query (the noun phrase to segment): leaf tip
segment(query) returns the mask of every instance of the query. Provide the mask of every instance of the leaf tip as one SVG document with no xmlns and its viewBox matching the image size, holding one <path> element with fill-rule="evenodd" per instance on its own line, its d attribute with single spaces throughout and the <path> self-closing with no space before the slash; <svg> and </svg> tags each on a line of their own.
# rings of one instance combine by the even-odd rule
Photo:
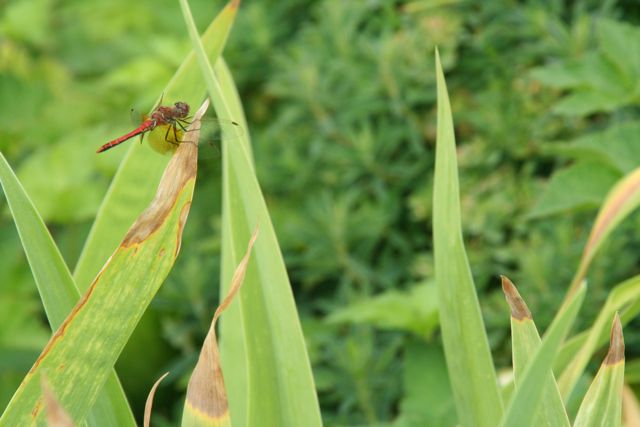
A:
<svg viewBox="0 0 640 427">
<path fill-rule="evenodd" d="M 145 406 L 143 425 L 145 427 L 149 427 L 150 425 L 151 414 L 155 393 L 161 381 L 169 375 L 169 372 L 167 372 L 163 375 L 155 382 L 150 391 L 146 401 Z"/>
<path fill-rule="evenodd" d="M 436 74 L 439 78 L 442 73 L 442 67 L 439 52 L 439 51 L 436 45 L 434 52 L 435 58 L 435 59 Z"/>
<path fill-rule="evenodd" d="M 609 350 L 604 362 L 607 365 L 613 365 L 619 362 L 624 361 L 624 353 L 625 347 L 621 323 L 617 311 L 612 324 L 610 340 L 610 345 Z"/>
<path fill-rule="evenodd" d="M 532 318 L 531 314 L 526 304 L 518 292 L 512 281 L 505 276 L 501 275 L 502 287 L 507 301 L 510 307 L 512 317 L 517 320 L 533 319 Z"/>
</svg>

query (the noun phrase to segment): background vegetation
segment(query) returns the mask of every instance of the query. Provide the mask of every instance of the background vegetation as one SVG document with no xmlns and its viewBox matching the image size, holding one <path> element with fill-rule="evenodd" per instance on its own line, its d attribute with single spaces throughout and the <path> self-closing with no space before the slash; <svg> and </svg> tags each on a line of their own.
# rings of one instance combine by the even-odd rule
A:
<svg viewBox="0 0 640 427">
<path fill-rule="evenodd" d="M 444 363 L 437 332 L 437 306 L 424 303 L 435 298 L 431 237 L 431 193 L 435 132 L 434 46 L 439 46 L 447 76 L 458 140 L 465 239 L 496 362 L 509 366 L 509 317 L 497 276 L 504 273 L 515 281 L 542 329 L 551 321 L 565 293 L 599 204 L 612 183 L 639 164 L 640 7 L 631 1 L 423 1 L 256 0 L 243 3 L 225 53 L 240 89 L 254 145 L 258 173 L 289 270 L 310 353 L 326 425 L 449 425 L 452 404 L 443 370 L 423 371 L 425 357 L 435 366 Z M 176 2 L 19 0 L 0 6 L 0 144 L 72 267 L 124 150 L 97 156 L 94 149 L 130 127 L 129 107 L 148 110 L 190 47 Z M 156 396 L 157 423 L 178 420 L 182 404 L 174 396 L 182 395 L 218 295 L 220 225 L 210 212 L 220 212 L 219 158 L 201 160 L 200 175 L 180 258 L 118 363 L 118 371 L 138 416 L 151 383 L 164 371 L 172 371 Z M 4 407 L 50 335 L 15 228 L 1 199 L 0 236 L 0 406 Z M 638 273 L 638 218 L 626 220 L 591 268 L 589 293 L 579 318 L 580 327 L 590 324 L 613 284 Z M 194 15 L 203 30 L 221 6 L 193 0 Z M 629 363 L 640 347 L 632 325 L 624 330 Z M 418 404 L 431 394 L 432 411 Z"/>
</svg>

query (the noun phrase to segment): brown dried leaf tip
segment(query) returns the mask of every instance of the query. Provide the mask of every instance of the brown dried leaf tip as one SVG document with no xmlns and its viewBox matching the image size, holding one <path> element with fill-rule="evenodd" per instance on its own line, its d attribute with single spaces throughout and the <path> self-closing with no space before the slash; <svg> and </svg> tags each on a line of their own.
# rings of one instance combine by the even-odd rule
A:
<svg viewBox="0 0 640 427">
<path fill-rule="evenodd" d="M 258 235 L 258 228 L 257 226 L 248 244 L 247 252 L 235 270 L 228 293 L 215 312 L 210 329 L 204 343 L 197 363 L 188 384 L 185 410 L 190 410 L 196 413 L 201 417 L 208 420 L 218 420 L 228 415 L 228 404 L 215 331 L 215 325 L 220 315 L 230 304 L 242 285 L 253 246 Z"/>
<path fill-rule="evenodd" d="M 616 311 L 611 330 L 610 345 L 608 353 L 604 361 L 604 364 L 609 365 L 613 365 L 621 361 L 624 361 L 624 352 L 625 348 L 621 324 L 619 316 Z"/>
<path fill-rule="evenodd" d="M 44 375 L 41 382 L 47 414 L 47 425 L 50 427 L 74 427 L 74 424 L 71 418 L 60 404 L 50 388 Z"/>
<path fill-rule="evenodd" d="M 512 317 L 517 320 L 533 319 L 532 318 L 530 311 L 514 285 L 506 276 L 501 275 L 502 287 L 507 301 L 510 307 Z"/>
<path fill-rule="evenodd" d="M 145 408 L 143 423 L 143 427 L 150 427 L 150 421 L 153 403 L 154 396 L 157 389 L 160 383 L 169 373 L 168 371 L 158 379 L 154 384 L 150 391 L 146 401 Z"/>
</svg>

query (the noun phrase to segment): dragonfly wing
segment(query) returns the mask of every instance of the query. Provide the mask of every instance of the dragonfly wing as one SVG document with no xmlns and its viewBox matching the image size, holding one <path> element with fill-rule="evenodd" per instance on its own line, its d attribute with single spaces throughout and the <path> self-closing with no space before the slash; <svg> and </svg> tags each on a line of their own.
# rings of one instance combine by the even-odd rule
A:
<svg viewBox="0 0 640 427">
<path fill-rule="evenodd" d="M 179 130 L 187 129 L 185 132 L 200 131 L 199 146 L 199 154 L 201 158 L 214 158 L 220 156 L 220 150 L 219 145 L 223 138 L 227 140 L 235 139 L 243 135 L 244 131 L 237 122 L 230 120 L 215 118 L 203 118 L 200 123 L 200 127 L 193 129 L 189 129 L 190 123 L 187 121 L 178 121 L 177 125 Z"/>
<path fill-rule="evenodd" d="M 201 124 L 199 128 L 201 135 L 200 140 L 204 142 L 210 141 L 215 142 L 220 142 L 223 138 L 228 139 L 236 139 L 244 134 L 243 128 L 236 122 L 231 120 L 215 118 L 206 118 L 201 120 Z"/>
</svg>

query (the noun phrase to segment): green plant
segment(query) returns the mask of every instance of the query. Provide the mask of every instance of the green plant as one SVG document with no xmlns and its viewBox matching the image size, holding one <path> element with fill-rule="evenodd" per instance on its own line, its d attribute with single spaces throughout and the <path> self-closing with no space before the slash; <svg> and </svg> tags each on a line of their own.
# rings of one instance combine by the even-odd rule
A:
<svg viewBox="0 0 640 427">
<path fill-rule="evenodd" d="M 411 426 L 455 424 L 452 395 L 437 331 L 437 307 L 429 223 L 433 209 L 430 178 L 435 130 L 435 88 L 433 47 L 440 44 L 456 116 L 466 251 L 472 268 L 495 366 L 509 365 L 507 323 L 496 273 L 514 277 L 542 328 L 550 324 L 578 260 L 593 216 L 587 211 L 570 217 L 530 210 L 548 176 L 564 164 L 555 159 L 563 148 L 542 141 L 572 138 L 602 124 L 603 113 L 576 118 L 546 114 L 558 97 L 578 89 L 544 91 L 528 71 L 551 58 L 562 62 L 592 49 L 589 31 L 593 16 L 633 16 L 628 5 L 585 1 L 572 5 L 559 1 L 508 8 L 499 2 L 366 1 L 360 2 L 265 0 L 244 3 L 226 54 L 243 98 L 257 161 L 255 165 L 291 278 L 326 425 L 357 425 L 389 422 Z M 0 61 L 0 144 L 60 248 L 66 264 L 74 267 L 110 179 L 120 163 L 117 151 L 107 157 L 94 156 L 87 141 L 102 142 L 127 121 L 113 112 L 128 110 L 131 98 L 150 106 L 189 47 L 175 9 L 160 7 L 152 17 L 144 8 L 151 2 L 96 1 L 89 7 L 78 1 L 21 0 L 11 3 L 0 20 L 3 36 Z M 210 284 L 220 273 L 222 218 L 220 168 L 216 162 L 201 162 L 198 185 L 184 239 L 181 256 L 126 347 L 116 368 L 136 414 L 152 381 L 167 369 L 172 372 L 159 393 L 155 422 L 179 419 L 183 394 L 190 369 L 209 324 L 217 287 Z M 0 227 L 0 399 L 6 402 L 48 338 L 37 296 L 11 224 L 4 217 Z M 102 219 L 106 251 L 87 260 L 85 255 L 74 272 L 90 281 L 130 223 L 150 199 L 162 166 L 145 164 L 159 159 L 145 155 L 127 159 L 129 175 L 139 171 L 139 183 L 122 185 L 112 208 Z M 637 272 L 633 232 L 637 219 L 622 222 L 589 267 L 589 297 L 577 324 L 585 328 L 599 312 L 611 286 Z M 598 206 L 610 186 L 633 166 L 631 143 L 600 160 L 602 150 L 594 137 L 584 152 L 597 168 L 584 161 L 573 177 L 581 192 L 556 186 L 555 200 L 564 212 Z M 199 25 L 209 24 L 210 6 L 194 0 Z M 632 283 L 612 294 L 608 307 L 628 298 Z M 601 138 L 630 138 L 635 130 L 631 126 L 618 136 L 605 132 Z M 623 106 L 611 115 L 633 117 L 633 106 Z M 392 314 L 408 304 L 412 311 L 403 316 Z M 633 328 L 627 328 L 627 342 L 633 347 Z M 423 363 L 438 367 L 436 372 L 424 372 Z M 227 280 L 234 264 L 224 264 Z M 247 243 L 238 237 L 233 249 Z M 425 395 L 434 405 L 424 409 Z M 604 324 L 614 315 L 607 308 Z M 244 238 L 252 229 L 245 223 Z"/>
<path fill-rule="evenodd" d="M 40 380 L 45 377 L 52 394 L 75 421 L 83 420 L 93 405 L 116 359 L 148 304 L 169 271 L 181 245 L 181 238 L 189 210 L 195 182 L 197 151 L 194 143 L 181 145 L 165 169 L 163 159 L 143 162 L 145 169 L 135 166 L 134 160 L 144 157 L 144 149 L 133 144 L 102 206 L 82 255 L 74 279 L 69 273 L 35 208 L 5 162 L 3 173 L 3 187 L 10 197 L 12 211 L 21 232 L 23 244 L 31 262 L 45 306 L 53 305 L 52 324 L 57 330 L 0 419 L 1 426 L 44 421 Z M 249 241 L 250 228 L 260 224 L 263 236 L 256 244 L 254 262 L 248 265 L 245 282 L 252 288 L 242 294 L 240 316 L 254 315 L 225 327 L 223 343 L 228 360 L 222 362 L 228 374 L 227 385 L 235 410 L 236 424 L 260 420 L 277 425 L 321 424 L 309 365 L 289 285 L 273 230 L 253 170 L 247 135 L 243 134 L 238 142 L 224 148 L 224 181 L 232 190 L 225 190 L 225 248 L 223 258 L 223 273 L 233 283 L 228 267 L 244 264 L 247 269 L 247 258 L 240 262 L 239 246 Z M 219 62 L 214 75 L 209 61 L 217 62 L 236 14 L 238 3 L 234 0 L 225 7 L 200 40 L 186 2 L 181 3 L 195 52 L 188 56 L 164 92 L 165 99 L 181 99 L 192 104 L 204 95 L 205 82 L 219 115 L 238 117 L 245 128 L 244 117 L 233 82 L 223 62 Z M 138 218 L 102 269 L 99 263 L 124 224 L 114 220 L 112 212 L 123 206 L 121 197 L 131 185 L 142 193 L 153 189 L 153 175 L 164 172 L 154 200 Z M 113 405 L 103 412 L 96 406 L 90 423 L 97 425 L 130 425 L 134 423 L 125 399 L 120 409 Z M 223 414 L 209 412 L 200 399 L 195 403 L 189 388 L 184 425 L 198 425 Z M 76 303 L 75 284 L 86 280 L 90 286 L 59 327 L 61 313 Z M 256 343 L 261 348 L 271 344 L 271 356 L 279 355 L 278 363 L 264 368 L 269 359 L 257 356 Z M 109 403 L 123 397 L 116 381 L 104 398 Z M 43 269 L 60 273 L 53 277 L 37 274 Z M 135 182 L 141 172 L 146 175 L 146 186 Z M 272 404 L 257 404 L 269 395 L 274 397 Z M 136 216 L 136 205 L 121 214 Z M 235 338 L 246 348 L 229 345 Z M 64 303 L 57 307 L 55 298 Z M 84 376 L 95 381 L 81 381 Z M 194 407 L 199 416 L 192 417 Z"/>
<path fill-rule="evenodd" d="M 558 384 L 552 373 L 554 359 L 562 355 L 561 344 L 575 319 L 585 295 L 586 287 L 582 281 L 594 254 L 611 232 L 640 202 L 637 184 L 640 171 L 631 175 L 620 182 L 610 193 L 593 228 L 590 241 L 583 254 L 583 262 L 563 305 L 541 341 L 533 324 L 530 312 L 509 280 L 502 280 L 511 307 L 515 388 L 505 403 L 498 387 L 461 233 L 461 220 L 454 132 L 450 106 L 441 65 L 436 51 L 436 71 L 438 79 L 438 135 L 434 189 L 434 236 L 436 277 L 440 307 L 440 321 L 448 370 L 459 420 L 462 425 L 514 426 L 537 425 L 570 425 L 563 402 L 573 390 L 595 348 L 606 336 L 606 323 L 611 322 L 612 310 L 623 310 L 628 319 L 637 314 L 638 277 L 616 287 L 622 298 L 612 298 L 613 303 L 604 307 L 600 315 L 609 322 L 596 322 L 577 348 L 572 348 L 570 354 L 564 354 L 566 364 L 557 370 Z M 624 350 L 620 320 L 616 314 L 611 334 L 611 345 L 608 356 L 580 407 L 574 425 L 621 425 L 622 384 L 624 373 Z"/>
</svg>

